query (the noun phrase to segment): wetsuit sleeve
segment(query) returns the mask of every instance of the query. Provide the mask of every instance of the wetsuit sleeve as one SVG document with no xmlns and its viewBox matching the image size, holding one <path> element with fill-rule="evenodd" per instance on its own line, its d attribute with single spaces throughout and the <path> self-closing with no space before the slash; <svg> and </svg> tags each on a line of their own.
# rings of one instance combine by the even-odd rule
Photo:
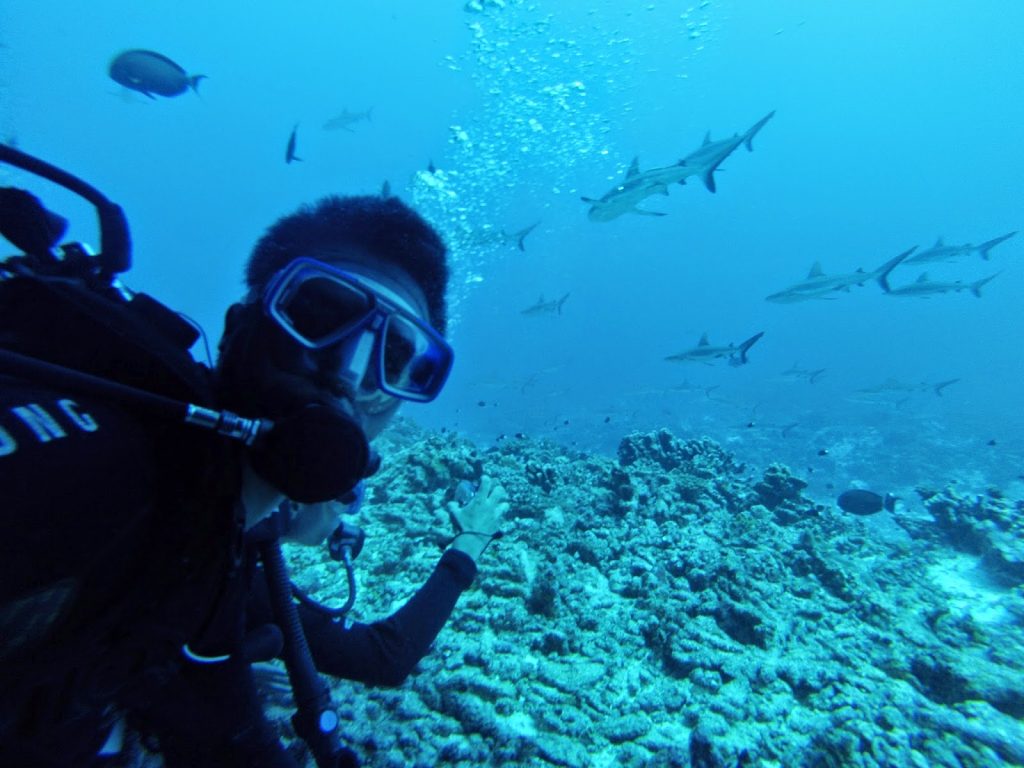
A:
<svg viewBox="0 0 1024 768">
<path fill-rule="evenodd" d="M 346 627 L 343 622 L 335 621 L 304 606 L 300 606 L 300 614 L 307 639 L 317 667 L 324 673 L 373 685 L 395 686 L 400 684 L 424 656 L 450 616 L 459 597 L 469 586 L 476 573 L 476 566 L 473 560 L 463 552 L 448 550 L 443 555 L 428 580 L 405 605 L 388 618 L 370 624 L 354 623 Z"/>
</svg>

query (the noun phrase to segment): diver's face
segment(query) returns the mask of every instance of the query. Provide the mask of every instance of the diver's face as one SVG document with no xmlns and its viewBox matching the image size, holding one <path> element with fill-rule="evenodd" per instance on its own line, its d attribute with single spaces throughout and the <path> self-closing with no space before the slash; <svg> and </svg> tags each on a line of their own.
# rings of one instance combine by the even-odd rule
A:
<svg viewBox="0 0 1024 768">
<path fill-rule="evenodd" d="M 305 350 L 304 355 L 314 383 L 328 398 L 341 398 L 351 404 L 367 438 L 372 439 L 382 431 L 394 416 L 403 401 L 381 391 L 376 380 L 376 367 L 371 363 L 369 354 L 364 355 L 366 362 L 358 366 L 359 373 L 353 378 L 351 371 L 342 376 L 342 367 L 352 363 L 352 344 L 373 345 L 372 331 L 357 331 L 355 335 L 366 334 L 362 339 L 348 339 L 324 350 Z M 427 320 L 429 316 L 426 297 L 417 283 L 405 270 L 381 260 L 362 248 L 347 247 L 336 251 L 320 251 L 308 254 L 313 258 L 348 272 L 388 302 Z"/>
</svg>

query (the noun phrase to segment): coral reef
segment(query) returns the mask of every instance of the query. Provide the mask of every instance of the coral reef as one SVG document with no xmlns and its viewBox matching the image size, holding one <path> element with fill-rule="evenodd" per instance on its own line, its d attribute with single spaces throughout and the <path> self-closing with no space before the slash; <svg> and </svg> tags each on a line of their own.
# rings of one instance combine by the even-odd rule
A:
<svg viewBox="0 0 1024 768">
<path fill-rule="evenodd" d="M 912 536 L 950 545 L 957 550 L 982 557 L 982 564 L 992 576 L 1007 586 L 1014 587 L 1024 584 L 1024 500 L 1010 501 L 997 489 L 990 489 L 987 495 L 964 495 L 952 488 L 938 491 L 921 487 L 918 492 L 932 518 L 924 524 L 919 520 L 899 520 Z"/>
<path fill-rule="evenodd" d="M 1020 505 L 994 496 L 967 499 L 948 489 L 925 496 L 930 522 L 900 521 L 914 536 L 875 536 L 869 522 L 803 497 L 804 483 L 781 464 L 768 467 L 758 479 L 710 440 L 681 440 L 665 430 L 623 438 L 617 459 L 578 454 L 546 442 L 515 438 L 485 452 L 452 434 L 422 434 L 404 421 L 385 438 L 384 463 L 358 521 L 369 535 L 358 564 L 360 591 L 354 618 L 367 621 L 390 614 L 426 579 L 451 529 L 443 509 L 460 481 L 490 474 L 508 489 L 512 503 L 503 538 L 484 553 L 477 579 L 415 674 L 397 689 L 370 689 L 340 680 L 334 684 L 346 741 L 373 767 L 450 765 L 535 766 L 981 766 L 1024 762 L 1024 592 L 1020 586 Z M 990 589 L 998 607 L 983 618 L 942 590 L 951 546 L 966 553 L 1001 581 Z M 329 593 L 342 588 L 342 576 L 319 550 L 290 550 L 297 582 Z"/>
</svg>

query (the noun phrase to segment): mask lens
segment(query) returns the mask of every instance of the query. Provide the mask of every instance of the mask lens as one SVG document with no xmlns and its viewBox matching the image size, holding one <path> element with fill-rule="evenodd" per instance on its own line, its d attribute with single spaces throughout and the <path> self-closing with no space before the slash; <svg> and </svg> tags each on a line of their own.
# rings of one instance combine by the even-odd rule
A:
<svg viewBox="0 0 1024 768">
<path fill-rule="evenodd" d="M 382 356 L 382 377 L 385 388 L 419 400 L 430 400 L 437 395 L 447 376 L 451 361 L 450 352 L 425 329 L 403 315 L 393 314 L 389 319 L 384 332 Z"/>
<path fill-rule="evenodd" d="M 302 281 L 282 303 L 280 314 L 296 333 L 312 345 L 318 347 L 331 343 L 367 317 L 372 307 L 372 300 L 367 293 L 347 284 L 328 277 L 314 277 Z"/>
</svg>

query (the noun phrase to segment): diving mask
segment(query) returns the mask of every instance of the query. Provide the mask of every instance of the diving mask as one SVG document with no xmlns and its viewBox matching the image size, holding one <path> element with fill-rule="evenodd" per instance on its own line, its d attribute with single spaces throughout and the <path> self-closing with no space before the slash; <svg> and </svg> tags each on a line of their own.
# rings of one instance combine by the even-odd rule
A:
<svg viewBox="0 0 1024 768">
<path fill-rule="evenodd" d="M 356 394 L 376 390 L 400 399 L 421 402 L 431 401 L 439 394 L 450 372 L 454 357 L 451 347 L 402 297 L 381 283 L 311 258 L 303 257 L 295 260 L 275 275 L 264 292 L 264 312 L 302 346 L 311 350 L 335 349 L 341 353 L 338 374 Z"/>
</svg>

